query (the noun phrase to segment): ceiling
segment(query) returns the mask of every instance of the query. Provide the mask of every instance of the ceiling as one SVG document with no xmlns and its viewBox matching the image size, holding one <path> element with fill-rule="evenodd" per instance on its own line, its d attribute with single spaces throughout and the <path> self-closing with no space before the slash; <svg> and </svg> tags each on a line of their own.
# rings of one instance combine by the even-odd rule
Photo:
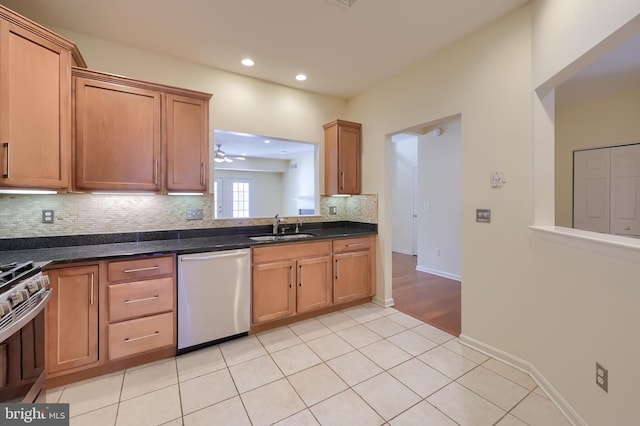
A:
<svg viewBox="0 0 640 426">
<path fill-rule="evenodd" d="M 528 0 L 358 0 L 349 7 L 342 4 L 348 0 L 125 0 L 92 1 L 82 0 L 0 0 L 2 4 L 45 26 L 56 27 L 161 53 L 217 68 L 300 89 L 347 99 L 498 18 L 525 4 Z M 255 61 L 254 67 L 246 68 L 240 62 L 246 55 Z M 295 81 L 295 75 L 302 72 L 309 77 L 305 82 Z"/>
<path fill-rule="evenodd" d="M 252 157 L 288 160 L 294 159 L 302 154 L 315 152 L 316 144 L 268 137 L 258 135 L 218 130 L 214 130 L 214 138 L 216 146 L 216 150 L 220 149 L 229 156 Z"/>
</svg>

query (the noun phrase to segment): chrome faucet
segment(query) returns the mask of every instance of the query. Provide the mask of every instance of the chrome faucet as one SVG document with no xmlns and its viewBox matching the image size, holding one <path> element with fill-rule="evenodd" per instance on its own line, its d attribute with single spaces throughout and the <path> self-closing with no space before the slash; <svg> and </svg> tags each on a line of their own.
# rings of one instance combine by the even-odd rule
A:
<svg viewBox="0 0 640 426">
<path fill-rule="evenodd" d="M 278 235 L 279 229 L 279 224 L 284 222 L 284 218 L 280 218 L 279 215 L 280 214 L 276 214 L 273 221 L 273 235 Z"/>
<path fill-rule="evenodd" d="M 300 218 L 298 218 L 297 221 L 295 229 L 295 233 L 299 233 L 300 229 L 302 225 L 302 222 Z"/>
</svg>

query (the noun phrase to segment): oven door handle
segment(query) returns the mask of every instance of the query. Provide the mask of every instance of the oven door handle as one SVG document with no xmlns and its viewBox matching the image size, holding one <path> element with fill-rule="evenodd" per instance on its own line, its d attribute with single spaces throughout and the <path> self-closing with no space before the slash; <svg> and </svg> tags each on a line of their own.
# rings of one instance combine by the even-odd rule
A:
<svg viewBox="0 0 640 426">
<path fill-rule="evenodd" d="M 51 295 L 51 289 L 44 289 L 42 296 L 36 305 L 23 316 L 9 325 L 8 327 L 0 331 L 0 343 L 4 342 L 4 341 L 10 337 L 38 315 L 45 307 L 48 302 Z"/>
</svg>

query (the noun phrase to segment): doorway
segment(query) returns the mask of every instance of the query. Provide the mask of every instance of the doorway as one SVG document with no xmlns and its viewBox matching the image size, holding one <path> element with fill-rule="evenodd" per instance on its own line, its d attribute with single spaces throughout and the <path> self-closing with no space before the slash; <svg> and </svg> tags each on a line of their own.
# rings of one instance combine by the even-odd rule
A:
<svg viewBox="0 0 640 426">
<path fill-rule="evenodd" d="M 461 143 L 461 119 L 459 115 L 430 124 L 411 129 L 390 137 L 393 144 L 393 155 L 390 159 L 392 174 L 392 293 L 396 309 L 411 315 L 452 334 L 459 335 L 461 331 L 461 167 L 462 158 Z"/>
</svg>

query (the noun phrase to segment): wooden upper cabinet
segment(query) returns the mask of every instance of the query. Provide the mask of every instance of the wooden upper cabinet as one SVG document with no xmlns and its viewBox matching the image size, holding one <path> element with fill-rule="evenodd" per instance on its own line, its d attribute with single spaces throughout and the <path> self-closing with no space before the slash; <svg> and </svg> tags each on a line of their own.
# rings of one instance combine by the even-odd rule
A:
<svg viewBox="0 0 640 426">
<path fill-rule="evenodd" d="M 324 191 L 326 195 L 349 194 L 360 194 L 361 190 L 361 124 L 342 120 L 336 120 L 324 125 L 325 135 L 324 145 L 325 155 L 325 186 Z"/>
<path fill-rule="evenodd" d="M 82 190 L 150 191 L 164 193 L 168 191 L 206 191 L 208 187 L 208 104 L 211 95 L 73 67 L 72 72 L 74 79 L 75 159 L 74 189 Z"/>
<path fill-rule="evenodd" d="M 69 188 L 71 133 L 71 70 L 73 44 L 42 27 L 0 6 L 0 187 L 63 189 Z"/>
<path fill-rule="evenodd" d="M 74 188 L 82 190 L 127 190 L 160 191 L 161 133 L 161 96 L 158 92 L 143 88 L 129 86 L 117 81 L 103 81 L 87 77 L 76 77 L 75 82 L 75 175 Z"/>
<path fill-rule="evenodd" d="M 209 143 L 208 136 L 208 100 L 169 94 L 166 98 L 166 148 L 167 156 L 166 179 L 166 190 L 171 191 L 199 191 L 206 192 L 208 188 L 208 147 Z"/>
</svg>

